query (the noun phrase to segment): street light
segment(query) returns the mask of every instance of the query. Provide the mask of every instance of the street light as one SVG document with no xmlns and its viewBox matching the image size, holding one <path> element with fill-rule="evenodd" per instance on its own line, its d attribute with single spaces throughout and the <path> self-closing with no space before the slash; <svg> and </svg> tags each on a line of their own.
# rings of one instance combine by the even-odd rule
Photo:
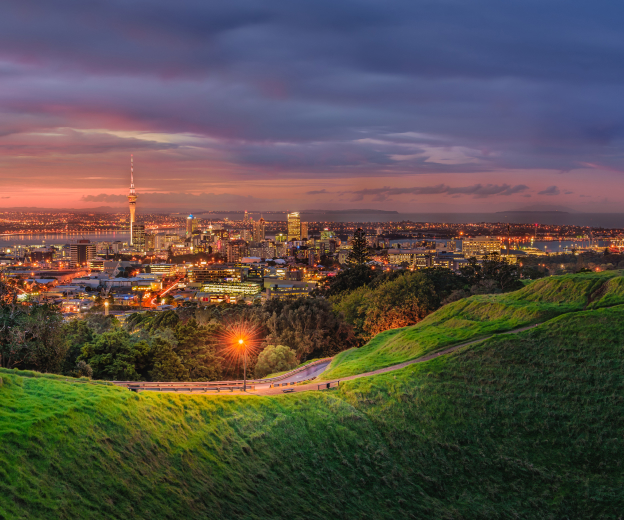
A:
<svg viewBox="0 0 624 520">
<path fill-rule="evenodd" d="M 109 314 L 109 302 L 107 301 L 106 300 L 104 304 L 105 306 L 105 316 L 108 316 Z"/>
<path fill-rule="evenodd" d="M 243 390 L 245 393 L 246 389 L 246 349 L 244 345 L 244 341 L 242 338 L 238 340 L 239 345 L 243 348 L 244 366 L 244 383 Z"/>
</svg>

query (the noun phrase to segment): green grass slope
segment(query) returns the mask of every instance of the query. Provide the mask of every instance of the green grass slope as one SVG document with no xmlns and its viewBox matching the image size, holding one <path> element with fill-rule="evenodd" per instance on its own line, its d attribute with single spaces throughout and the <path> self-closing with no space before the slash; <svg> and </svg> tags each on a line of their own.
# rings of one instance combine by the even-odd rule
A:
<svg viewBox="0 0 624 520">
<path fill-rule="evenodd" d="M 378 335 L 361 348 L 348 350 L 336 356 L 328 369 L 318 378 L 322 380 L 336 379 L 375 370 L 420 357 L 435 350 L 540 322 L 570 312 L 591 308 L 605 307 L 624 303 L 624 278 L 619 270 L 605 272 L 558 276 L 538 280 L 513 293 L 475 296 L 446 305 L 416 325 L 387 331 Z"/>
<path fill-rule="evenodd" d="M 623 306 L 564 315 L 516 336 L 499 336 L 440 358 L 384 375 L 348 381 L 337 390 L 267 397 L 207 397 L 128 392 L 124 389 L 50 377 L 26 377 L 7 370 L 0 374 L 5 383 L 0 387 L 0 518 L 13 519 L 328 519 L 394 519 L 399 518 L 486 519 L 498 518 L 553 519 L 617 518 L 624 509 L 624 319 Z"/>
</svg>

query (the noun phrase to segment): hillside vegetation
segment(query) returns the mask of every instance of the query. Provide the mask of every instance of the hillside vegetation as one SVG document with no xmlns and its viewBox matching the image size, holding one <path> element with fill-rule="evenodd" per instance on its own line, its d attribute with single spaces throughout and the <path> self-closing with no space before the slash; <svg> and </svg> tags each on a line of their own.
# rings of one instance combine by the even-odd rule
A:
<svg viewBox="0 0 624 520">
<path fill-rule="evenodd" d="M 149 393 L 133 394 L 119 387 L 2 369 L 0 393 L 0 519 L 102 519 L 113 518 L 160 519 L 277 519 L 516 518 L 531 519 L 616 518 L 624 509 L 624 442 L 624 307 L 612 308 L 566 314 L 518 335 L 494 337 L 475 346 L 388 374 L 345 382 L 338 390 L 267 397 L 207 397 Z"/>
<path fill-rule="evenodd" d="M 445 306 L 430 315 L 416 325 L 387 331 L 379 334 L 361 348 L 347 350 L 337 355 L 328 369 L 319 377 L 325 380 L 334 379 L 367 372 L 407 361 L 449 346 L 538 323 L 569 312 L 624 304 L 624 279 L 620 270 L 606 272 L 556 276 L 535 281 L 515 292 L 495 295 L 479 295 L 463 299 Z"/>
</svg>

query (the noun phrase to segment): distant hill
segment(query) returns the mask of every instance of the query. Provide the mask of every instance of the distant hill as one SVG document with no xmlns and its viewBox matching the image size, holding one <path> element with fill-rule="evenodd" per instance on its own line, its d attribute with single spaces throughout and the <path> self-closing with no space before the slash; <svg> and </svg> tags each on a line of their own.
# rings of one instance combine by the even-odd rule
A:
<svg viewBox="0 0 624 520">
<path fill-rule="evenodd" d="M 538 281 L 515 293 L 471 298 L 442 308 L 424 321 L 439 332 L 426 335 L 429 352 L 445 344 L 533 322 L 543 323 L 516 335 L 497 335 L 481 343 L 390 373 L 341 382 L 339 389 L 265 397 L 186 395 L 144 392 L 136 394 L 115 386 L 51 375 L 0 369 L 0 518 L 161 519 L 358 519 L 393 520 L 405 518 L 459 519 L 504 518 L 618 518 L 624 508 L 623 442 L 624 420 L 624 283 L 620 272 L 554 277 Z M 394 342 L 394 351 L 410 350 L 413 357 L 424 351 L 415 327 L 380 335 L 379 347 Z"/>
</svg>

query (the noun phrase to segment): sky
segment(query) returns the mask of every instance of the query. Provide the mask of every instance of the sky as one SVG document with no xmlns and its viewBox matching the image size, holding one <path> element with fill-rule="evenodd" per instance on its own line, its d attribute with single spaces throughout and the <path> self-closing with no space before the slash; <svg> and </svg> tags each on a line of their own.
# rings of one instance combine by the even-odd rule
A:
<svg viewBox="0 0 624 520">
<path fill-rule="evenodd" d="M 615 1 L 541 0 L 339 0 L 229 0 L 223 3 L 200 0 L 3 0 L 0 21 L 0 207 L 89 208 L 103 206 L 126 208 L 131 154 L 134 158 L 139 211 L 282 210 L 371 208 L 404 212 L 486 212 L 528 208 L 562 207 L 585 212 L 624 212 L 624 33 L 621 28 L 624 4 Z"/>
</svg>

